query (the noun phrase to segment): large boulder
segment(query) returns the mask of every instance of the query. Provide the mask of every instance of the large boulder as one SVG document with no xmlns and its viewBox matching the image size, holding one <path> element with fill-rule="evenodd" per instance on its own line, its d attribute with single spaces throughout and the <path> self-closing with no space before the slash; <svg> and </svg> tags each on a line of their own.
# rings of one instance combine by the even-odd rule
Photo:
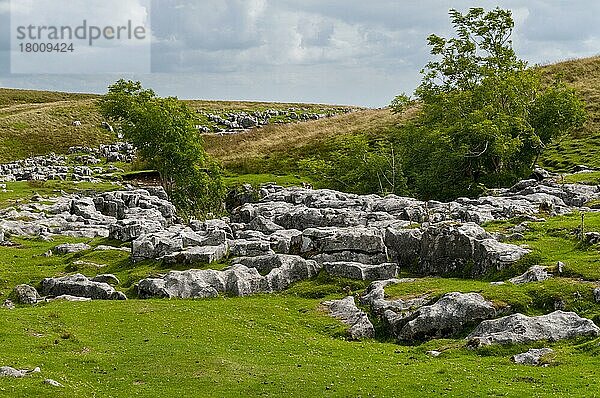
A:
<svg viewBox="0 0 600 398">
<path fill-rule="evenodd" d="M 310 258 L 320 263 L 348 262 L 352 262 L 370 265 L 378 265 L 384 263 L 388 263 L 389 259 L 386 253 L 364 253 L 353 251 L 344 251 L 338 252 L 323 253 L 310 256 Z"/>
<path fill-rule="evenodd" d="M 393 260 L 399 263 L 400 266 L 411 269 L 416 269 L 418 264 L 421 253 L 421 243 L 423 232 L 419 229 L 401 229 L 387 228 L 385 236 L 385 244 L 390 250 L 390 254 Z"/>
<path fill-rule="evenodd" d="M 159 221 L 143 219 L 127 219 L 123 220 L 120 220 L 115 223 L 110 225 L 109 230 L 109 238 L 125 242 L 130 242 L 142 236 L 142 235 L 160 231 L 163 229 L 163 225 Z"/>
<path fill-rule="evenodd" d="M 523 344 L 542 340 L 555 341 L 583 336 L 590 337 L 600 336 L 600 328 L 589 319 L 583 318 L 572 312 L 556 311 L 546 315 L 529 317 L 519 313 L 497 319 L 483 321 L 467 338 L 470 346 L 475 347 L 496 344 Z"/>
<path fill-rule="evenodd" d="M 417 309 L 412 315 L 402 320 L 404 324 L 400 329 L 398 324 L 394 326 L 397 331 L 396 337 L 400 340 L 411 341 L 418 341 L 433 338 L 449 337 L 461 332 L 468 326 L 475 324 L 483 320 L 493 318 L 496 314 L 496 310 L 491 302 L 486 301 L 482 296 L 476 293 L 461 293 L 456 292 L 446 294 L 434 304 Z"/>
<path fill-rule="evenodd" d="M 315 262 L 297 256 L 281 255 L 271 255 L 269 256 L 245 257 L 236 259 L 232 266 L 221 271 L 209 270 L 172 271 L 160 278 L 147 278 L 138 283 L 138 294 L 140 298 L 164 297 L 171 298 L 201 298 L 214 297 L 221 293 L 230 294 L 236 296 L 244 296 L 259 293 L 269 293 L 287 288 L 290 284 L 316 276 L 321 267 Z"/>
<path fill-rule="evenodd" d="M 302 231 L 291 229 L 293 230 L 279 230 L 271 234 L 269 237 L 271 244 L 271 249 L 276 253 L 284 254 L 288 254 L 292 253 L 292 249 L 294 245 L 298 247 L 298 252 L 302 241 Z"/>
<path fill-rule="evenodd" d="M 385 294 L 385 288 L 388 286 L 401 283 L 410 283 L 415 281 L 415 279 L 386 279 L 372 282 L 367 288 L 360 298 L 361 304 L 368 305 L 373 313 L 379 315 L 383 315 L 387 310 L 396 313 L 401 313 L 405 312 L 412 313 L 417 309 L 427 304 L 430 300 L 427 296 L 408 299 L 387 300 Z"/>
<path fill-rule="evenodd" d="M 275 254 L 273 250 L 271 250 L 271 244 L 269 240 L 251 239 L 237 239 L 229 242 L 230 252 L 231 256 L 259 256 L 266 255 Z"/>
<path fill-rule="evenodd" d="M 225 283 L 221 271 L 209 270 L 189 270 L 187 271 L 172 271 L 163 277 L 159 278 L 147 278 L 140 281 L 137 287 L 138 295 L 141 299 L 154 298 L 203 298 L 216 297 L 219 293 L 225 291 Z"/>
<path fill-rule="evenodd" d="M 41 293 L 46 296 L 54 296 L 69 295 L 79 297 L 86 297 L 95 300 L 125 300 L 126 296 L 121 292 L 116 291 L 113 287 L 106 283 L 95 282 L 80 274 L 73 275 L 57 278 L 45 278 L 41 283 Z"/>
<path fill-rule="evenodd" d="M 71 206 L 70 210 L 71 214 L 90 220 L 99 219 L 103 218 L 102 214 L 96 210 L 96 207 L 93 199 L 89 197 L 84 197 L 75 199 L 71 202 Z"/>
<path fill-rule="evenodd" d="M 325 228 L 310 228 L 303 231 L 303 240 L 301 250 L 302 253 L 325 253 L 349 251 L 370 254 L 385 253 L 387 252 L 382 232 L 375 228 L 351 227 L 353 228 L 338 228 L 329 227 Z"/>
<path fill-rule="evenodd" d="M 228 250 L 227 244 L 223 244 L 216 246 L 195 246 L 189 247 L 182 251 L 164 255 L 162 258 L 166 264 L 193 264 L 197 263 L 202 264 L 209 264 L 220 261 L 227 256 Z"/>
<path fill-rule="evenodd" d="M 328 310 L 331 316 L 341 321 L 345 324 L 349 326 L 348 333 L 353 340 L 361 340 L 367 338 L 373 338 L 375 334 L 375 330 L 366 313 L 359 309 L 355 304 L 354 297 L 350 296 L 340 300 L 325 301 L 323 304 Z"/>
<path fill-rule="evenodd" d="M 500 270 L 516 262 L 530 251 L 515 245 L 500 243 L 490 235 L 481 227 L 474 223 L 441 222 L 436 224 L 427 225 L 418 230 L 403 230 L 387 229 L 386 234 L 386 243 L 392 254 L 401 267 L 407 267 L 421 274 L 446 275 L 466 275 L 474 277 L 480 276 L 490 272 Z"/>
<path fill-rule="evenodd" d="M 184 247 L 183 240 L 181 236 L 170 231 L 158 231 L 141 236 L 132 242 L 132 261 L 141 261 L 147 259 L 158 259 L 170 254 L 183 251 Z"/>
<path fill-rule="evenodd" d="M 141 299 L 156 297 L 175 298 L 187 299 L 192 298 L 204 298 L 215 297 L 220 293 L 226 293 L 237 296 L 244 296 L 266 291 L 264 279 L 256 269 L 246 267 L 242 265 L 235 265 L 222 271 L 210 270 L 171 271 L 162 278 L 150 278 L 140 281 L 138 285 L 138 294 Z"/>
<path fill-rule="evenodd" d="M 247 267 L 257 269 L 260 274 L 265 275 L 265 284 L 268 291 L 280 291 L 285 289 L 293 283 L 314 277 L 319 273 L 321 266 L 316 262 L 312 260 L 307 260 L 295 255 L 284 255 L 279 254 L 275 255 L 271 255 L 252 257 L 244 257 L 235 259 L 232 264 L 241 264 Z"/>
</svg>

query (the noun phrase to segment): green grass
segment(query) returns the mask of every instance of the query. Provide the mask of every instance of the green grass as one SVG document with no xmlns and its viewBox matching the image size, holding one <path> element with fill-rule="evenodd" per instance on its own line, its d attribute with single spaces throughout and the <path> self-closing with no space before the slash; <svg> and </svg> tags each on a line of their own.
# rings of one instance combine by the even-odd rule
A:
<svg viewBox="0 0 600 398">
<path fill-rule="evenodd" d="M 323 272 L 315 279 L 298 283 L 283 293 L 239 298 L 224 297 L 206 300 L 130 300 L 123 302 L 53 303 L 0 311 L 1 364 L 21 368 L 41 367 L 43 373 L 20 380 L 0 379 L 0 396 L 55 397 L 103 396 L 120 397 L 215 396 L 348 396 L 415 397 L 448 395 L 460 397 L 483 396 L 594 396 L 600 382 L 595 376 L 600 362 L 600 340 L 565 342 L 551 345 L 557 352 L 548 368 L 518 366 L 510 362 L 510 356 L 529 348 L 522 346 L 473 351 L 466 349 L 462 339 L 437 340 L 414 346 L 397 345 L 385 335 L 361 343 L 346 341 L 344 325 L 326 315 L 320 304 L 322 300 L 343 297 L 347 286 L 354 293 L 360 293 L 368 283 L 330 277 Z M 169 271 L 157 262 L 150 261 L 132 265 L 126 253 L 88 251 L 64 256 L 42 257 L 42 253 L 62 242 L 88 242 L 93 246 L 100 244 L 121 245 L 103 238 L 93 240 L 62 238 L 47 242 L 32 239 L 12 238 L 20 246 L 0 248 L 0 300 L 4 300 L 15 285 L 22 283 L 36 285 L 45 277 L 77 272 L 92 276 L 98 273 L 115 273 L 122 281 L 121 288 L 132 298 L 132 285 L 142 277 Z M 391 297 L 438 296 L 449 291 L 478 292 L 499 304 L 506 303 L 527 314 L 551 312 L 555 300 L 564 300 L 568 309 L 597 320 L 600 309 L 591 296 L 594 284 L 563 278 L 521 286 L 493 286 L 485 281 L 433 278 L 423 279 L 390 287 L 385 292 Z M 544 228 L 554 231 L 570 228 L 578 215 L 549 219 Z M 55 389 L 41 383 L 44 377 L 64 383 L 65 388 Z M 444 351 L 439 359 L 427 356 L 425 351 L 434 349 Z M 489 228 L 506 229 L 511 223 L 496 223 Z M 597 225 L 598 219 L 590 217 L 589 226 Z M 226 267 L 225 261 L 210 268 Z M 107 265 L 99 269 L 89 263 Z M 535 347 L 548 345 L 538 342 Z M 208 265 L 191 265 L 204 268 Z"/>
<path fill-rule="evenodd" d="M 264 174 L 244 174 L 238 175 L 230 173 L 224 177 L 224 182 L 227 187 L 233 187 L 240 186 L 244 184 L 250 184 L 254 186 L 258 186 L 269 183 L 274 183 L 278 185 L 286 187 L 295 186 L 299 186 L 303 183 L 310 183 L 310 179 L 304 178 L 297 175 L 286 175 Z"/>
<path fill-rule="evenodd" d="M 529 229 L 524 235 L 526 240 L 510 243 L 523 244 L 529 246 L 540 260 L 540 265 L 549 266 L 556 266 L 558 260 L 566 264 L 565 272 L 569 275 L 593 281 L 600 279 L 600 248 L 596 246 L 585 246 L 580 241 L 580 234 L 581 214 L 577 212 L 570 215 L 548 218 L 546 222 L 536 223 L 529 223 Z M 586 213 L 584 227 L 585 232 L 600 231 L 600 213 Z M 514 221 L 494 222 L 485 226 L 489 231 L 505 231 L 510 227 L 517 224 L 519 220 Z"/>
<path fill-rule="evenodd" d="M 597 342 L 591 342 L 580 348 L 565 344 L 556 344 L 555 366 L 540 368 L 513 365 L 508 357 L 524 348 L 518 347 L 477 352 L 462 348 L 462 341 L 441 340 L 414 347 L 371 341 L 359 343 L 345 341 L 340 324 L 320 312 L 318 301 L 276 295 L 242 298 L 224 298 L 196 301 L 171 301 L 163 300 L 116 302 L 56 303 L 4 312 L 0 322 L 0 340 L 3 346 L 2 363 L 18 367 L 41 367 L 42 374 L 20 380 L 0 379 L 0 392 L 8 396 L 37 396 L 70 397 L 93 396 L 129 397 L 133 396 L 152 397 L 180 396 L 184 397 L 283 396 L 311 397 L 346 396 L 415 397 L 449 395 L 459 397 L 486 396 L 594 396 L 600 384 L 596 374 L 600 358 L 586 352 L 597 348 Z M 40 383 L 45 376 L 65 384 L 65 388 L 54 389 Z M 429 358 L 424 352 L 431 349 L 444 350 L 440 358 Z"/>
<path fill-rule="evenodd" d="M 564 177 L 564 183 L 577 183 L 589 185 L 600 185 L 600 172 L 596 171 L 592 172 L 584 173 L 571 174 Z M 562 179 L 558 180 L 561 181 Z"/>
<path fill-rule="evenodd" d="M 97 184 L 93 183 L 83 182 L 76 184 L 70 181 L 50 180 L 45 182 L 39 181 L 23 181 L 2 183 L 7 185 L 6 192 L 0 192 L 0 208 L 4 208 L 30 202 L 33 196 L 38 195 L 45 197 L 51 197 L 60 196 L 61 191 L 69 193 L 77 193 L 102 192 L 120 189 L 120 187 L 107 182 Z"/>
</svg>

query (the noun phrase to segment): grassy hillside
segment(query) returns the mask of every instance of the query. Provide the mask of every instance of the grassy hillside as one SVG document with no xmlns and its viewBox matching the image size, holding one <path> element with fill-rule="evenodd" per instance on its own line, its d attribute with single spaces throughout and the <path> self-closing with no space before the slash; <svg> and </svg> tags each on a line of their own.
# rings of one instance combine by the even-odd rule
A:
<svg viewBox="0 0 600 398">
<path fill-rule="evenodd" d="M 394 115 L 387 109 L 373 110 L 362 110 L 328 119 L 298 123 L 276 124 L 245 134 L 226 136 L 206 136 L 205 141 L 207 150 L 236 173 L 298 173 L 297 160 L 336 148 L 335 138 L 356 134 L 385 135 L 412 114 Z M 61 93 L 7 89 L 0 90 L 0 163 L 28 156 L 53 152 L 64 152 L 70 145 L 96 145 L 113 141 L 115 137 L 100 127 L 102 120 L 94 105 L 97 95 Z M 583 164 L 600 169 L 600 56 L 563 62 L 541 67 L 547 79 L 557 75 L 577 89 L 585 101 L 589 119 L 583 129 L 549 147 L 540 162 L 543 166 L 558 171 L 567 171 L 575 165 Z M 293 108 L 301 109 L 306 112 L 317 112 L 325 110 L 339 110 L 345 107 L 315 104 L 188 100 L 188 104 L 193 108 L 215 113 L 263 111 L 267 109 L 286 110 Z M 71 124 L 75 120 L 82 121 L 82 126 L 76 127 Z"/>
<path fill-rule="evenodd" d="M 381 136 L 393 131 L 394 127 L 414 115 L 414 109 L 401 116 L 392 114 L 387 108 L 378 110 L 367 110 L 326 120 L 299 124 L 276 126 L 243 136 L 219 137 L 207 137 L 206 144 L 209 151 L 235 171 L 253 173 L 280 170 L 294 171 L 298 159 L 336 149 L 336 139 L 342 136 L 360 133 L 370 135 Z M 569 171 L 576 165 L 582 164 L 591 167 L 600 168 L 600 57 L 568 61 L 541 67 L 544 78 L 548 81 L 558 76 L 564 81 L 575 88 L 585 102 L 588 118 L 583 128 L 549 147 L 540 160 L 541 165 L 555 171 Z"/>
<path fill-rule="evenodd" d="M 568 61 L 542 67 L 546 77 L 557 76 L 577 90 L 585 102 L 588 119 L 584 127 L 580 130 L 575 132 L 573 136 L 562 140 L 549 147 L 540 162 L 544 166 L 559 171 L 568 171 L 575 165 L 581 164 L 600 169 L 600 56 L 595 57 Z"/>
<path fill-rule="evenodd" d="M 95 146 L 116 141 L 115 135 L 102 128 L 101 124 L 103 120 L 96 107 L 97 95 L 9 89 L 0 89 L 0 162 L 6 162 L 31 156 L 46 154 L 50 152 L 63 153 L 71 146 Z M 230 112 L 246 112 L 251 113 L 255 111 L 297 109 L 299 113 L 341 112 L 352 107 L 315 104 L 221 101 L 185 100 L 192 109 L 219 114 Z M 82 126 L 73 126 L 73 121 L 80 121 Z M 204 120 L 199 116 L 198 124 L 204 124 Z"/>
</svg>

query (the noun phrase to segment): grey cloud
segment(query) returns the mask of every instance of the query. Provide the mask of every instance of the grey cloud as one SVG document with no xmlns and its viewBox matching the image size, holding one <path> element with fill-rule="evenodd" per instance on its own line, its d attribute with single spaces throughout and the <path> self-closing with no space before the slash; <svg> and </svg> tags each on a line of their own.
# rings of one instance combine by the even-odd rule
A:
<svg viewBox="0 0 600 398">
<path fill-rule="evenodd" d="M 162 94 L 219 99 L 250 99 L 347 103 L 376 106 L 385 105 L 400 91 L 411 92 L 419 82 L 419 71 L 430 57 L 425 37 L 434 32 L 446 37 L 451 31 L 447 10 L 455 8 L 465 11 L 471 6 L 512 8 L 517 21 L 514 43 L 520 57 L 536 63 L 598 53 L 600 3 L 592 0 L 565 1 L 517 0 L 450 0 L 372 0 L 367 2 L 355 0 L 154 0 L 152 10 L 153 51 L 152 66 L 156 74 L 136 77 Z M 93 77 L 55 79 L 36 76 L 14 76 L 3 79 L 3 84 L 35 86 L 36 81 L 45 88 L 104 91 L 107 83 L 118 77 L 101 75 Z M 0 23 L 2 4 L 7 0 L 0 0 Z"/>
</svg>

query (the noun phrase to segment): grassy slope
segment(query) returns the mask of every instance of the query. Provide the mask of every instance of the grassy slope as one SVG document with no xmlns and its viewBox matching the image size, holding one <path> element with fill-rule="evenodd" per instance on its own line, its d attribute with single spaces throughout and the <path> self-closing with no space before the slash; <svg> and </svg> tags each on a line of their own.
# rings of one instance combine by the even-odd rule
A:
<svg viewBox="0 0 600 398">
<path fill-rule="evenodd" d="M 43 374 L 20 380 L 0 379 L 0 393 L 5 396 L 102 397 L 238 397 L 243 396 L 338 397 L 358 396 L 397 397 L 451 396 L 456 397 L 489 396 L 528 396 L 537 397 L 594 396 L 600 383 L 596 375 L 600 357 L 589 355 L 582 349 L 555 344 L 557 366 L 538 368 L 513 365 L 507 357 L 519 349 L 503 350 L 502 356 L 458 348 L 445 353 L 439 358 L 428 357 L 424 352 L 429 349 L 447 349 L 457 346 L 454 341 L 439 341 L 415 347 L 375 342 L 353 343 L 334 336 L 340 329 L 338 324 L 316 311 L 317 301 L 285 297 L 258 297 L 181 302 L 175 301 L 139 301 L 115 303 L 56 303 L 32 309 L 24 308 L 8 312 L 1 319 L 0 340 L 8 350 L 3 350 L 3 361 L 16 366 L 41 366 Z M 66 388 L 54 389 L 41 383 L 42 377 L 50 377 L 64 384 Z"/>
<path fill-rule="evenodd" d="M 380 135 L 389 131 L 411 114 L 401 116 L 393 115 L 387 109 L 365 110 L 324 120 L 282 125 L 274 125 L 245 134 L 221 137 L 205 137 L 206 149 L 236 173 L 297 173 L 296 160 L 335 148 L 334 138 L 357 133 Z M 93 105 L 96 96 L 90 95 L 0 89 L 0 162 L 53 151 L 62 153 L 70 145 L 95 145 L 116 139 L 99 127 L 101 119 Z M 547 77 L 558 76 L 576 88 L 586 102 L 588 113 L 588 120 L 584 128 L 550 147 L 539 162 L 544 166 L 559 171 L 565 171 L 580 163 L 600 168 L 600 56 L 543 66 L 542 70 Z M 298 107 L 318 111 L 332 106 L 312 104 L 240 102 L 189 100 L 190 106 L 211 112 L 244 111 Z M 73 120 L 80 120 L 84 125 L 78 128 L 71 125 Z"/>
<path fill-rule="evenodd" d="M 568 61 L 546 66 L 542 69 L 547 76 L 558 76 L 565 82 L 574 87 L 585 101 L 588 119 L 583 129 L 574 133 L 573 137 L 569 137 L 549 147 L 541 160 L 541 165 L 559 171 L 568 171 L 575 165 L 582 164 L 600 169 L 600 56 L 595 57 Z"/>
<path fill-rule="evenodd" d="M 100 96 L 89 94 L 77 94 L 28 90 L 0 89 L 0 163 L 24 158 L 29 156 L 46 154 L 50 152 L 65 153 L 68 147 L 81 145 L 92 146 L 116 141 L 116 136 L 101 128 L 102 119 L 94 103 Z M 219 113 L 233 111 L 245 111 L 249 112 L 269 109 L 286 110 L 290 108 L 301 108 L 306 112 L 318 112 L 333 109 L 341 109 L 347 107 L 315 104 L 276 103 L 258 102 L 185 100 L 192 108 Z M 83 124 L 76 127 L 71 124 L 77 120 Z"/>
<path fill-rule="evenodd" d="M 0 396 L 43 396 L 68 397 L 93 396 L 131 397 L 205 396 L 224 397 L 271 395 L 280 396 L 344 396 L 415 397 L 449 395 L 459 397 L 482 396 L 594 396 L 600 383 L 596 375 L 599 365 L 599 340 L 550 344 L 557 351 L 549 368 L 539 368 L 514 365 L 508 358 L 528 347 L 495 348 L 477 351 L 466 350 L 462 338 L 439 340 L 413 346 L 400 346 L 380 334 L 379 339 L 360 343 L 345 341 L 343 325 L 323 314 L 318 297 L 342 297 L 341 291 L 347 282 L 321 276 L 317 280 L 299 283 L 285 293 L 241 298 L 222 298 L 206 300 L 130 300 L 125 302 L 53 303 L 9 311 L 0 309 L 0 343 L 3 347 L 0 363 L 25 368 L 41 367 L 43 373 L 20 380 L 0 379 Z M 115 272 L 126 288 L 142 276 L 163 271 L 158 264 L 149 263 L 132 268 L 126 254 L 90 252 L 46 258 L 40 255 L 62 241 L 82 241 L 65 238 L 50 242 L 16 239 L 20 246 L 0 249 L 0 301 L 16 283 L 37 284 L 43 277 L 77 271 L 90 275 L 99 272 L 90 265 L 78 266 L 75 261 L 108 265 L 101 272 Z M 390 297 L 411 297 L 426 294 L 436 296 L 448 291 L 479 291 L 489 299 L 510 304 L 527 313 L 547 312 L 556 299 L 565 299 L 568 308 L 595 318 L 600 309 L 591 297 L 592 284 L 564 278 L 523 286 L 493 286 L 481 281 L 433 278 L 425 278 L 386 289 Z M 544 228 L 571 228 L 577 216 L 549 220 Z M 54 389 L 41 383 L 47 377 L 60 381 L 66 388 Z M 429 357 L 425 352 L 432 349 L 444 351 L 440 358 Z M 496 230 L 507 228 L 510 222 L 489 226 Z M 528 237 L 527 243 L 535 246 L 535 229 Z M 598 226 L 600 217 L 589 222 L 589 228 Z M 93 240 L 92 245 L 111 243 L 103 240 Z M 352 289 L 359 289 L 365 284 L 355 283 Z M 581 251 L 580 256 L 588 256 L 588 251 Z"/>
<path fill-rule="evenodd" d="M 278 126 L 256 131 L 250 134 L 222 137 L 206 137 L 206 148 L 226 165 L 236 171 L 254 173 L 278 170 L 297 172 L 296 160 L 330 150 L 335 148 L 335 138 L 342 136 L 361 133 L 369 135 L 384 135 L 407 118 L 411 117 L 414 110 L 405 115 L 393 115 L 387 108 L 377 110 L 368 110 L 321 121 Z M 541 165 L 557 171 L 568 171 L 575 165 L 582 164 L 600 168 L 600 57 L 569 61 L 542 67 L 543 74 L 548 81 L 554 76 L 559 76 L 566 82 L 576 88 L 586 104 L 588 119 L 586 125 L 580 130 L 550 147 L 540 160 Z"/>
<path fill-rule="evenodd" d="M 205 146 L 208 152 L 223 162 L 226 167 L 232 170 L 243 173 L 259 173 L 281 171 L 286 172 L 297 171 L 296 161 L 314 154 L 335 149 L 334 139 L 345 135 L 360 134 L 368 134 L 379 135 L 386 132 L 405 119 L 408 115 L 395 115 L 388 109 L 379 109 L 375 110 L 363 110 L 322 120 L 283 125 L 274 125 L 248 133 L 221 137 L 217 136 L 205 137 Z"/>
</svg>

